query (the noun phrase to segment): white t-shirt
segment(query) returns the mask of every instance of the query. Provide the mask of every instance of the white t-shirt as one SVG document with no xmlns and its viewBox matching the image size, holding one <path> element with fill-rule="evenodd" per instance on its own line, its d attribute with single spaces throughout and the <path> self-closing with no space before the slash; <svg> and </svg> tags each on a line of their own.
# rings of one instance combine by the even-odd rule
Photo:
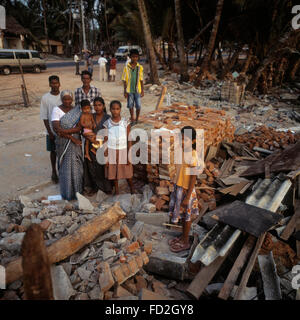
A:
<svg viewBox="0 0 300 320">
<path fill-rule="evenodd" d="M 54 107 L 53 110 L 51 118 L 51 121 L 60 121 L 60 120 L 65 114 L 64 110 L 63 112 L 58 106 L 56 107 Z"/>
<path fill-rule="evenodd" d="M 105 66 L 107 62 L 108 62 L 106 58 L 102 57 L 101 56 L 98 60 L 98 64 L 101 66 Z"/>
<path fill-rule="evenodd" d="M 56 95 L 52 95 L 49 91 L 48 93 L 44 94 L 41 100 L 40 109 L 40 119 L 43 120 L 48 120 L 49 122 L 50 127 L 53 133 L 54 133 L 52 126 L 51 120 L 53 108 L 62 104 L 60 94 Z"/>
<path fill-rule="evenodd" d="M 74 57 L 74 61 L 77 62 L 79 62 L 80 59 L 79 58 L 75 53 Z"/>
</svg>

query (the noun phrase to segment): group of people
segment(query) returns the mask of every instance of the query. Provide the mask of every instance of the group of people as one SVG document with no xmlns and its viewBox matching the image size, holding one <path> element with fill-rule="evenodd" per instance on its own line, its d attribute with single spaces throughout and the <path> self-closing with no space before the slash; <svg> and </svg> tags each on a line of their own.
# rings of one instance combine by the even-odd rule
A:
<svg viewBox="0 0 300 320">
<path fill-rule="evenodd" d="M 60 184 L 60 190 L 63 198 L 69 200 L 76 198 L 76 192 L 91 195 L 100 189 L 107 193 L 112 193 L 114 186 L 115 194 L 119 194 L 118 180 L 127 179 L 132 194 L 134 192 L 132 183 L 133 169 L 127 158 L 131 143 L 127 139 L 132 125 L 137 122 L 141 107 L 140 97 L 144 95 L 143 86 L 143 67 L 138 63 L 139 55 L 138 50 L 131 50 L 131 63 L 124 68 L 122 78 L 124 82 L 124 95 L 127 99 L 127 106 L 130 111 L 131 117 L 130 122 L 121 117 L 121 102 L 117 100 L 110 101 L 110 115 L 106 109 L 106 105 L 99 89 L 91 85 L 92 75 L 89 71 L 85 70 L 81 73 L 82 86 L 76 89 L 74 93 L 69 90 L 60 91 L 60 78 L 54 75 L 49 77 L 49 85 L 51 90 L 42 97 L 40 111 L 41 118 L 44 122 L 47 132 L 46 140 L 52 167 L 52 181 Z M 105 154 L 108 158 L 107 164 L 99 164 L 96 158 L 97 149 L 107 142 L 108 149 Z M 105 135 L 97 140 L 97 133 L 104 128 Z M 136 110 L 136 117 L 134 120 L 134 106 Z M 113 155 L 117 159 L 110 159 Z M 125 162 L 120 160 L 126 158 Z M 73 102 L 75 99 L 75 107 Z"/>
<path fill-rule="evenodd" d="M 141 98 L 144 94 L 143 77 L 143 67 L 138 63 L 139 55 L 138 50 L 131 50 L 130 55 L 130 62 L 125 65 L 122 76 L 124 84 L 124 95 L 127 99 L 127 106 L 131 115 L 130 122 L 121 116 L 121 102 L 117 100 L 111 101 L 109 105 L 110 115 L 107 111 L 105 102 L 101 95 L 100 90 L 91 84 L 92 76 L 90 72 L 85 70 L 81 74 L 82 86 L 76 89 L 74 94 L 69 90 L 60 91 L 60 78 L 55 75 L 49 76 L 49 85 L 51 90 L 42 97 L 40 110 L 41 118 L 44 122 L 47 132 L 46 140 L 52 166 L 52 180 L 60 185 L 61 196 L 68 200 L 76 199 L 76 192 L 92 195 L 100 189 L 106 193 L 111 194 L 114 188 L 115 195 L 119 193 L 118 181 L 125 178 L 133 195 L 134 189 L 132 180 L 133 174 L 133 167 L 130 161 L 131 155 L 129 155 L 131 143 L 128 139 L 132 125 L 138 121 L 141 105 Z M 181 217 L 184 225 L 181 237 L 173 239 L 169 242 L 170 250 L 176 252 L 186 250 L 190 247 L 189 236 L 192 218 L 199 214 L 198 205 L 195 189 L 196 173 L 190 174 L 186 170 L 197 166 L 196 139 L 196 130 L 191 127 L 185 127 L 181 130 L 183 138 L 182 142 L 184 147 L 191 148 L 192 152 L 189 164 L 185 163 L 177 167 L 174 189 L 170 197 L 170 214 L 172 223 L 177 223 Z M 98 161 L 96 151 L 104 145 L 108 145 L 103 156 L 108 160 L 104 163 Z M 103 134 L 100 139 L 96 138 L 100 130 Z M 184 135 L 187 129 L 191 131 L 192 135 Z M 134 120 L 134 105 L 136 109 L 136 117 Z M 73 104 L 75 95 L 75 107 Z M 58 169 L 57 175 L 56 164 Z"/>
<path fill-rule="evenodd" d="M 115 82 L 116 78 L 116 71 L 117 59 L 116 59 L 114 54 L 106 54 L 104 57 L 104 53 L 101 53 L 99 59 L 98 58 L 99 70 L 99 81 L 111 81 Z M 84 54 L 84 58 L 86 62 L 86 67 L 92 77 L 93 75 L 93 55 L 91 52 L 87 51 Z M 80 63 L 80 58 L 78 54 L 74 54 L 74 60 L 76 69 L 75 71 L 75 75 L 80 75 L 79 69 Z"/>
</svg>

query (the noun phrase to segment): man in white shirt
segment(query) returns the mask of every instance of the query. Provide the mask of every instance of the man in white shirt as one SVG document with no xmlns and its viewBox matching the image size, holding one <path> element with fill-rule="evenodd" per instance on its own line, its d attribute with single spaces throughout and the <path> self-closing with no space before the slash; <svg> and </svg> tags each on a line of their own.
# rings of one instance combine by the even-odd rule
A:
<svg viewBox="0 0 300 320">
<path fill-rule="evenodd" d="M 106 58 L 105 59 L 103 53 L 99 59 L 98 58 L 99 70 L 99 81 L 105 81 L 106 75 L 106 63 L 108 62 Z"/>
<path fill-rule="evenodd" d="M 78 55 L 76 53 L 74 56 L 74 60 L 76 68 L 76 72 L 75 75 L 80 75 L 79 70 L 80 59 Z"/>
<path fill-rule="evenodd" d="M 62 104 L 60 96 L 60 82 L 58 76 L 53 75 L 49 77 L 49 85 L 51 89 L 48 93 L 44 94 L 41 100 L 40 111 L 40 117 L 44 122 L 44 124 L 47 130 L 46 141 L 47 151 L 51 152 L 50 153 L 50 157 L 52 169 L 52 174 L 51 178 L 53 182 L 58 183 L 58 177 L 56 169 L 56 162 L 55 139 L 55 135 L 52 126 L 51 118 L 52 112 L 54 107 Z"/>
</svg>

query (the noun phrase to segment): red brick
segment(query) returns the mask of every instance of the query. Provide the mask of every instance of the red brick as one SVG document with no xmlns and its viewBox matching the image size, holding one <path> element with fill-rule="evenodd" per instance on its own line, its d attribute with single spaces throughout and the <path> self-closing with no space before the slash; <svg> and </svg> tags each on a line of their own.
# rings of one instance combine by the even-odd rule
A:
<svg viewBox="0 0 300 320">
<path fill-rule="evenodd" d="M 141 256 L 143 260 L 144 265 L 148 264 L 149 260 L 149 259 L 145 251 L 144 250 L 141 254 Z"/>
<path fill-rule="evenodd" d="M 113 297 L 116 298 L 124 297 L 129 296 L 130 296 L 133 294 L 121 286 L 117 286 L 115 290 L 114 291 Z"/>
<path fill-rule="evenodd" d="M 132 243 L 126 248 L 126 250 L 127 252 L 132 253 L 139 249 L 139 247 L 140 247 L 138 242 L 137 241 Z"/>
<path fill-rule="evenodd" d="M 144 250 L 147 254 L 147 255 L 151 254 L 152 250 L 152 242 L 150 241 L 146 241 L 144 245 Z"/>
<path fill-rule="evenodd" d="M 7 228 L 6 227 L 6 231 L 7 233 L 11 233 L 12 231 L 16 229 L 17 225 L 15 224 L 9 224 Z"/>
<path fill-rule="evenodd" d="M 136 287 L 139 292 L 142 288 L 145 288 L 146 290 L 147 286 L 147 282 L 143 276 L 137 275 L 135 277 L 136 283 Z"/>
<path fill-rule="evenodd" d="M 126 279 L 133 275 L 133 274 L 130 269 L 128 264 L 123 263 L 121 264 L 120 264 L 122 271 Z"/>
<path fill-rule="evenodd" d="M 170 300 L 172 299 L 165 297 L 167 296 L 160 295 L 151 291 L 147 289 L 143 288 L 140 292 L 139 294 L 140 300 L 160 300 L 158 301 L 165 300 Z"/>
<path fill-rule="evenodd" d="M 51 221 L 47 220 L 43 220 L 39 225 L 45 232 L 50 226 L 52 224 Z"/>
<path fill-rule="evenodd" d="M 136 274 L 139 270 L 139 268 L 136 261 L 133 257 L 131 257 L 127 259 L 127 261 L 129 268 L 132 273 L 132 274 Z"/>
<path fill-rule="evenodd" d="M 116 282 L 120 284 L 126 280 L 125 275 L 123 273 L 122 269 L 121 264 L 119 264 L 111 268 L 111 271 L 114 278 Z"/>
<path fill-rule="evenodd" d="M 139 253 L 139 254 L 135 256 L 135 259 L 139 268 L 139 269 L 143 267 L 143 259 L 141 255 L 141 253 Z"/>
<path fill-rule="evenodd" d="M 130 230 L 126 224 L 124 222 L 121 227 L 121 231 L 120 229 L 122 235 L 124 236 L 122 237 L 126 237 L 129 240 L 133 239 L 132 238 L 132 234 Z"/>
</svg>

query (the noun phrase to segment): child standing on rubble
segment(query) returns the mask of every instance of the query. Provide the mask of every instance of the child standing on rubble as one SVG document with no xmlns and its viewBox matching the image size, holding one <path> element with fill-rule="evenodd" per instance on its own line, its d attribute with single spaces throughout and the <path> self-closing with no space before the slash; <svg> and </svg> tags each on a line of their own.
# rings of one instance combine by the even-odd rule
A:
<svg viewBox="0 0 300 320">
<path fill-rule="evenodd" d="M 122 106 L 120 101 L 115 100 L 110 103 L 110 107 L 111 117 L 102 125 L 106 130 L 104 139 L 104 143 L 107 142 L 108 150 L 105 151 L 104 156 L 107 157 L 108 155 L 108 162 L 106 166 L 106 179 L 114 181 L 115 190 L 115 194 L 119 194 L 118 180 L 122 179 L 126 179 L 130 189 L 132 195 L 134 191 L 132 179 L 133 175 L 133 167 L 130 162 L 130 158 L 129 153 L 131 145 L 131 141 L 128 141 L 128 137 L 130 132 L 131 127 L 129 123 L 126 119 L 121 117 L 121 108 Z"/>
<path fill-rule="evenodd" d="M 199 215 L 198 202 L 196 195 L 195 186 L 197 174 L 196 172 L 197 168 L 196 136 L 196 130 L 190 126 L 186 126 L 181 129 L 182 141 L 182 148 L 183 152 L 182 157 L 182 165 L 177 166 L 174 189 L 170 197 L 169 212 L 172 223 L 177 224 L 180 218 L 182 219 L 183 227 L 183 233 L 179 238 L 175 238 L 169 241 L 170 250 L 173 252 L 178 252 L 190 249 L 189 234 L 191 226 L 191 215 L 195 216 Z M 185 159 L 190 159 L 188 164 Z"/>
</svg>

